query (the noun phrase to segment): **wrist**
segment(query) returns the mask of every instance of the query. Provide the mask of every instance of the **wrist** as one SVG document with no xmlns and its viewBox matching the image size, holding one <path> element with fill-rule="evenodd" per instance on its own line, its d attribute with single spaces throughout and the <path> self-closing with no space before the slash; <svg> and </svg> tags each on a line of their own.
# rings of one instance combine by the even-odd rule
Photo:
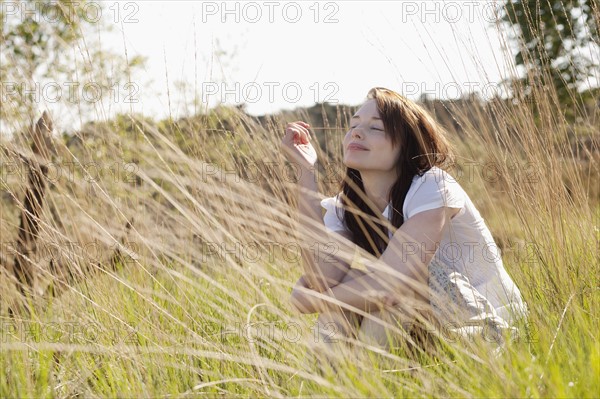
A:
<svg viewBox="0 0 600 399">
<path fill-rule="evenodd" d="M 301 182 L 311 181 L 316 181 L 314 177 L 315 177 L 316 171 L 316 165 L 301 165 L 298 167 L 299 177 L 298 181 Z"/>
</svg>

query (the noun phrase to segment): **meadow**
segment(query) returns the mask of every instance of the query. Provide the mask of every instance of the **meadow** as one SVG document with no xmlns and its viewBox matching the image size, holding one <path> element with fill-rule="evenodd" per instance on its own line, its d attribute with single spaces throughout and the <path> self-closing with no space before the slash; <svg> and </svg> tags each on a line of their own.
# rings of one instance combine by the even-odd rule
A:
<svg viewBox="0 0 600 399">
<path fill-rule="evenodd" d="M 303 273 L 299 254 L 296 203 L 297 169 L 286 161 L 278 148 L 287 122 L 304 120 L 316 129 L 320 196 L 336 195 L 342 177 L 341 142 L 355 107 L 325 104 L 259 117 L 248 116 L 241 107 L 222 106 L 186 118 L 158 120 L 136 114 L 118 115 L 109 120 L 87 122 L 75 134 L 53 135 L 53 151 L 44 160 L 31 150 L 31 135 L 18 140 L 2 136 L 0 231 L 2 238 L 0 277 L 0 397 L 569 397 L 597 397 L 600 390 L 599 296 L 600 184 L 600 111 L 597 90 L 591 100 L 576 102 L 569 117 L 551 85 L 535 89 L 527 101 L 466 99 L 423 101 L 455 146 L 456 160 L 448 169 L 472 198 L 502 251 L 503 262 L 529 305 L 530 317 L 498 354 L 488 342 L 465 342 L 449 337 L 436 343 L 437 351 L 410 354 L 401 346 L 386 352 L 356 342 L 353 346 L 336 345 L 333 364 L 329 367 L 315 330 L 317 314 L 302 315 L 289 304 L 290 290 Z M 23 296 L 11 271 L 30 170 L 27 158 L 47 165 L 46 185 L 35 248 L 26 254 L 35 276 L 28 294 Z"/>
</svg>

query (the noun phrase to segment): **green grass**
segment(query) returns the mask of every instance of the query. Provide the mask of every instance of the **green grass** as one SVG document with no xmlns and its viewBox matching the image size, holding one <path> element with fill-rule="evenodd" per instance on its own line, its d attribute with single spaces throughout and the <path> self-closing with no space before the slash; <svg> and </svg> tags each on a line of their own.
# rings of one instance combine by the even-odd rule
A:
<svg viewBox="0 0 600 399">
<path fill-rule="evenodd" d="M 40 325 L 45 333 L 29 336 L 23 324 L 18 322 L 21 339 L 4 335 L 1 384 L 3 397 L 139 396 L 178 395 L 192 391 L 193 386 L 206 385 L 194 391 L 214 395 L 225 392 L 227 396 L 283 395 L 292 396 L 305 395 L 348 396 L 434 396 L 545 397 L 549 396 L 592 397 L 598 386 L 598 350 L 593 312 L 598 308 L 598 292 L 589 289 L 575 294 L 570 302 L 562 304 L 564 313 L 550 305 L 555 303 L 542 291 L 530 292 L 531 287 L 541 283 L 535 280 L 523 285 L 526 297 L 532 306 L 531 335 L 510 343 L 501 357 L 495 358 L 484 352 L 472 355 L 447 347 L 443 358 L 425 357 L 411 370 L 388 372 L 383 370 L 409 369 L 403 362 L 385 362 L 366 351 L 359 352 L 362 362 L 342 361 L 342 373 L 321 376 L 314 369 L 302 372 L 310 333 L 310 316 L 299 317 L 288 310 L 273 288 L 265 287 L 262 292 L 277 309 L 263 308 L 252 314 L 251 320 L 264 323 L 262 336 L 244 329 L 250 306 L 259 302 L 243 288 L 238 289 L 223 275 L 215 278 L 241 297 L 241 306 L 227 293 L 200 279 L 192 272 L 169 264 L 170 269 L 182 273 L 175 283 L 170 273 L 162 272 L 155 275 L 156 281 L 150 283 L 144 273 L 126 272 L 123 277 L 134 289 L 127 287 L 111 278 L 99 278 L 94 281 L 94 289 L 68 293 L 38 314 L 32 323 Z M 305 337 L 294 342 L 297 334 L 276 337 L 275 331 L 285 332 L 285 323 L 297 323 Z M 72 331 L 56 336 L 48 323 L 65 326 L 73 321 Z"/>
<path fill-rule="evenodd" d="M 303 272 L 293 245 L 297 240 L 294 188 L 279 147 L 286 121 L 304 120 L 317 127 L 332 127 L 317 131 L 321 193 L 331 195 L 339 188 L 339 180 L 329 178 L 341 171 L 341 141 L 350 110 L 325 106 L 259 119 L 225 107 L 178 121 L 159 121 L 123 114 L 110 121 L 89 123 L 78 134 L 80 141 L 67 137 L 56 138 L 58 153 L 52 161 L 58 165 L 76 165 L 72 176 L 62 175 L 49 184 L 37 248 L 59 247 L 61 253 L 36 259 L 36 295 L 21 299 L 6 268 L 0 267 L 0 397 L 443 397 L 597 397 L 600 391 L 599 296 L 600 198 L 598 108 L 589 106 L 575 124 L 566 121 L 553 91 L 533 92 L 535 106 L 499 100 L 484 105 L 475 101 L 427 103 L 439 111 L 436 117 L 447 129 L 461 165 L 474 165 L 467 179 L 459 181 L 481 213 L 501 249 L 505 267 L 518 286 L 530 308 L 530 318 L 498 356 L 488 342 L 436 341 L 434 351 L 409 355 L 405 347 L 395 347 L 386 354 L 361 345 L 335 345 L 331 368 L 322 346 L 316 345 L 314 331 L 317 315 L 301 315 L 287 303 L 292 286 Z M 5 243 L 15 242 L 27 176 L 23 161 L 0 150 L 0 165 L 18 165 L 23 173 L 1 172 L 0 227 L 3 242 L 1 264 L 10 265 L 13 257 Z M 1 145 L 31 155 L 28 145 L 2 137 Z M 104 174 L 91 182 L 83 166 L 93 161 Z M 117 247 L 124 252 L 115 267 L 109 267 Z M 584 140 L 589 140 L 591 152 L 574 151 Z M 497 173 L 491 181 L 485 167 L 492 164 Z M 51 274 L 51 259 L 62 274 Z M 58 295 L 40 294 L 53 286 Z M 67 278 L 68 272 L 85 277 Z"/>
<path fill-rule="evenodd" d="M 359 345 L 350 350 L 337 346 L 336 370 L 317 367 L 315 357 L 323 356 L 323 348 L 314 349 L 315 315 L 299 315 L 288 303 L 290 289 L 302 272 L 297 256 L 281 247 L 294 241 L 294 222 L 285 214 L 294 201 L 288 195 L 294 183 L 272 174 L 259 181 L 201 175 L 206 169 L 197 154 L 189 156 L 158 135 L 159 130 L 141 123 L 137 126 L 143 138 L 123 147 L 138 156 L 137 183 L 121 179 L 101 179 L 91 184 L 84 179 L 60 180 L 49 190 L 40 243 L 62 242 L 61 237 L 98 242 L 99 254 L 86 257 L 79 246 L 63 248 L 62 267 L 86 267 L 95 273 L 83 280 L 67 281 L 58 297 L 36 297 L 30 301 L 31 311 L 8 315 L 8 301 L 3 301 L 0 394 L 5 397 L 225 396 L 288 396 L 385 397 L 389 396 L 556 397 L 593 397 L 599 386 L 598 379 L 598 202 L 588 196 L 590 205 L 572 205 L 565 189 L 551 184 L 576 172 L 574 159 L 560 171 L 551 168 L 554 161 L 532 153 L 482 151 L 484 141 L 454 139 L 460 155 L 493 159 L 502 168 L 528 156 L 554 173 L 530 186 L 517 185 L 520 175 L 507 173 L 496 185 L 485 181 L 480 170 L 462 184 L 477 205 L 502 249 L 505 266 L 520 288 L 531 311 L 530 320 L 521 329 L 517 340 L 509 341 L 502 356 L 496 357 L 487 343 L 439 342 L 439 351 L 409 358 L 402 348 L 393 348 L 389 354 L 378 354 Z M 270 137 L 271 143 L 252 153 L 240 150 L 252 139 L 240 133 L 221 157 L 239 169 L 239 154 L 254 160 L 277 159 L 277 131 L 266 132 L 257 124 L 255 133 Z M 118 241 L 135 251 L 113 269 L 105 267 Z M 101 151 L 101 162 L 109 165 L 127 158 L 123 150 Z M 236 243 L 255 244 L 252 252 L 224 253 L 208 244 L 223 245 L 231 251 Z M 113 141 L 110 136 L 85 148 L 75 148 L 72 157 L 84 157 L 75 151 L 92 151 Z M 46 256 L 40 263 L 39 287 L 50 282 Z M 18 197 L 25 183 L 13 176 L 4 183 Z M 322 180 L 323 190 L 335 190 L 335 184 Z M 16 297 L 5 284 L 3 298 Z M 133 229 L 126 231 L 125 222 L 133 219 Z M 588 195 L 582 191 L 571 192 L 572 197 Z"/>
</svg>

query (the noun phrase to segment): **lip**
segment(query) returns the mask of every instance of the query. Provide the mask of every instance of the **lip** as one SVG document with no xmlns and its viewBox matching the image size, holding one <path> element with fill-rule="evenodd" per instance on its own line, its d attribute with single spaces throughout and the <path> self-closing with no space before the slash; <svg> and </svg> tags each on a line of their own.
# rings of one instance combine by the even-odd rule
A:
<svg viewBox="0 0 600 399">
<path fill-rule="evenodd" d="M 355 143 L 351 143 L 347 146 L 347 150 L 358 150 L 367 151 L 369 150 L 365 147 L 359 144 Z"/>
</svg>

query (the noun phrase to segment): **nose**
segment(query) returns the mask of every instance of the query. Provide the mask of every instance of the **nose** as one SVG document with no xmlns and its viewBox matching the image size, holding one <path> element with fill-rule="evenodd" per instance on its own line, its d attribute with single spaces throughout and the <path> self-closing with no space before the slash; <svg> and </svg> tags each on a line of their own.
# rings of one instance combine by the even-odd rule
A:
<svg viewBox="0 0 600 399">
<path fill-rule="evenodd" d="M 351 137 L 353 138 L 357 137 L 362 138 L 363 134 L 362 133 L 362 129 L 358 127 L 357 127 L 353 129 L 352 129 L 351 133 Z"/>
</svg>

